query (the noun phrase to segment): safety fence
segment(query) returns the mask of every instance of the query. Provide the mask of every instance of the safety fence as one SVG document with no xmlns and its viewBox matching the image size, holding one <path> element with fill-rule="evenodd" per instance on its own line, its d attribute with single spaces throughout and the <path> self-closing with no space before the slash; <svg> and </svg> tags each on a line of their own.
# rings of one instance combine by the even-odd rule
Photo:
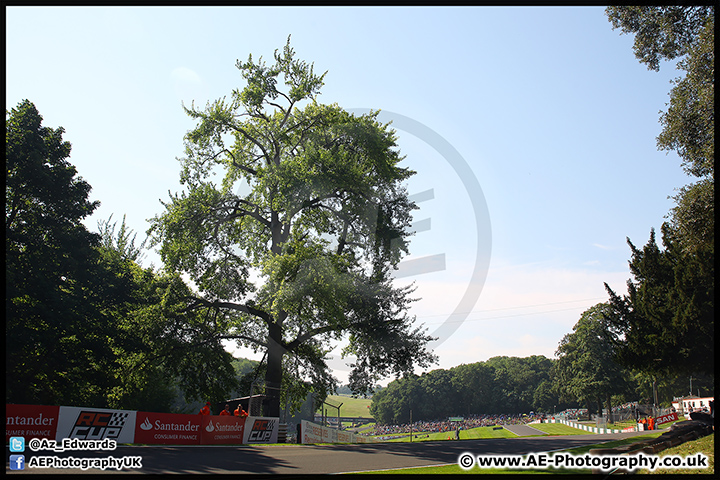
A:
<svg viewBox="0 0 720 480">
<path fill-rule="evenodd" d="M 11 437 L 44 438 L 60 441 L 65 438 L 74 438 L 92 440 L 111 439 L 124 444 L 162 444 L 185 445 L 272 443 L 277 443 L 280 426 L 278 418 L 252 416 L 246 417 L 160 413 L 83 407 L 6 404 L 6 444 Z"/>
<path fill-rule="evenodd" d="M 306 444 L 329 443 L 368 443 L 374 441 L 367 437 L 350 432 L 327 427 L 310 422 L 306 420 L 302 420 L 301 425 L 301 443 Z"/>
</svg>

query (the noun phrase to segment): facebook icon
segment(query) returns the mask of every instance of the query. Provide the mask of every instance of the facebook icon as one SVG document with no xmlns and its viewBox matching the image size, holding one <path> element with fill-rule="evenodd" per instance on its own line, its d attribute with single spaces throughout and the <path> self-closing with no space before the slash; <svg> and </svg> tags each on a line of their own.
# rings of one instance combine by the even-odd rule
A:
<svg viewBox="0 0 720 480">
<path fill-rule="evenodd" d="M 25 459 L 24 455 L 10 455 L 9 460 L 9 466 L 11 470 L 24 470 L 25 466 Z"/>
</svg>

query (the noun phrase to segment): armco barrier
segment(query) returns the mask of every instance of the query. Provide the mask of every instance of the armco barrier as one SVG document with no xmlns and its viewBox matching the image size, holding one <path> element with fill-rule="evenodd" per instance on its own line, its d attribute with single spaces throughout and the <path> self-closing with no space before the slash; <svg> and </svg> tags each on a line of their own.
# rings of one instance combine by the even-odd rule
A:
<svg viewBox="0 0 720 480">
<path fill-rule="evenodd" d="M 174 414 L 82 407 L 6 404 L 6 443 L 14 436 L 60 440 L 64 438 L 97 439 L 113 439 L 119 443 L 166 444 L 189 445 L 212 444 L 273 443 L 278 442 L 279 419 L 271 417 L 249 417 L 242 419 L 232 416 L 208 416 L 185 414 Z"/>
<path fill-rule="evenodd" d="M 619 433 L 639 431 L 643 428 L 642 424 L 622 429 L 614 429 L 595 427 L 585 425 L 568 420 L 552 418 L 548 423 L 560 423 L 593 433 Z M 654 422 L 656 426 L 679 420 L 677 413 L 671 413 L 662 415 L 654 419 Z"/>
</svg>

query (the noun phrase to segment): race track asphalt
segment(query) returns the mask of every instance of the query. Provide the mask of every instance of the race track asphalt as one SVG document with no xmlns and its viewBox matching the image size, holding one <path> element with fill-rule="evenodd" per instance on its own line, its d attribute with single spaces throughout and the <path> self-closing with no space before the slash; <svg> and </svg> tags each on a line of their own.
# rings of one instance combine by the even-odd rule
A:
<svg viewBox="0 0 720 480">
<path fill-rule="evenodd" d="M 287 476 L 329 474 L 435 465 L 456 464 L 461 453 L 482 454 L 523 454 L 533 452 L 545 452 L 591 444 L 639 435 L 646 432 L 632 432 L 613 434 L 598 434 L 474 440 L 342 445 L 222 446 L 118 446 L 116 450 L 109 452 L 66 452 L 62 453 L 26 452 L 26 463 L 34 455 L 54 455 L 60 457 L 73 456 L 77 458 L 142 456 L 142 468 L 117 471 L 90 469 L 86 470 L 70 469 L 27 468 L 23 471 L 11 471 L 8 464 L 9 452 L 6 447 L 6 473 L 81 474 L 85 473 L 188 474 L 239 474 L 282 475 Z"/>
</svg>

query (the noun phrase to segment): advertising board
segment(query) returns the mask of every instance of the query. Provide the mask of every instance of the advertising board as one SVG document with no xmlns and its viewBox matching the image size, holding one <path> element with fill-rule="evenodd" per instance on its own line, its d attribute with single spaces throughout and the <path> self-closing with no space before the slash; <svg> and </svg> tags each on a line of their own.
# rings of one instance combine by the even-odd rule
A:
<svg viewBox="0 0 720 480">
<path fill-rule="evenodd" d="M 145 412 L 138 411 L 136 416 L 135 443 L 148 444 L 200 445 L 201 434 L 200 432 L 202 416 L 198 415 L 184 414 L 172 414 Z"/>
<path fill-rule="evenodd" d="M 42 438 L 55 439 L 58 424 L 59 410 L 59 406 L 26 405 L 24 404 L 6 404 L 6 444 L 11 437 Z"/>
<path fill-rule="evenodd" d="M 301 425 L 301 444 L 314 444 L 323 443 L 323 438 L 322 433 L 323 427 L 319 425 L 310 422 L 306 420 L 302 420 Z"/>
<path fill-rule="evenodd" d="M 134 443 L 134 438 L 136 423 L 136 411 L 119 410 L 95 408 L 60 406 L 56 435 L 56 440 L 60 441 L 64 438 L 75 438 L 92 440 L 112 439 L 120 443 Z"/>
<path fill-rule="evenodd" d="M 249 417 L 244 419 L 233 416 L 209 416 L 186 414 L 173 414 L 86 407 L 48 406 L 17 404 L 6 404 L 6 443 L 10 442 L 10 437 L 45 438 L 60 441 L 66 438 L 93 440 L 113 439 L 120 444 L 131 444 L 204 445 L 255 443 L 277 443 L 280 425 L 278 417 Z"/>
<path fill-rule="evenodd" d="M 678 415 L 675 411 L 666 415 L 664 415 L 657 417 L 654 421 L 655 425 L 659 425 L 670 422 L 679 420 L 678 419 Z"/>
<path fill-rule="evenodd" d="M 255 443 L 277 443 L 279 426 L 279 418 L 275 417 L 257 417 L 251 416 L 246 418 L 245 427 L 244 443 L 248 444 Z"/>
<path fill-rule="evenodd" d="M 368 443 L 372 441 L 366 437 L 353 433 L 315 424 L 306 420 L 302 420 L 301 427 L 301 443 L 306 444 L 331 443 Z"/>
<path fill-rule="evenodd" d="M 200 443 L 205 445 L 212 444 L 242 444 L 245 430 L 245 421 L 239 417 L 231 416 L 197 416 L 200 420 Z"/>
</svg>

